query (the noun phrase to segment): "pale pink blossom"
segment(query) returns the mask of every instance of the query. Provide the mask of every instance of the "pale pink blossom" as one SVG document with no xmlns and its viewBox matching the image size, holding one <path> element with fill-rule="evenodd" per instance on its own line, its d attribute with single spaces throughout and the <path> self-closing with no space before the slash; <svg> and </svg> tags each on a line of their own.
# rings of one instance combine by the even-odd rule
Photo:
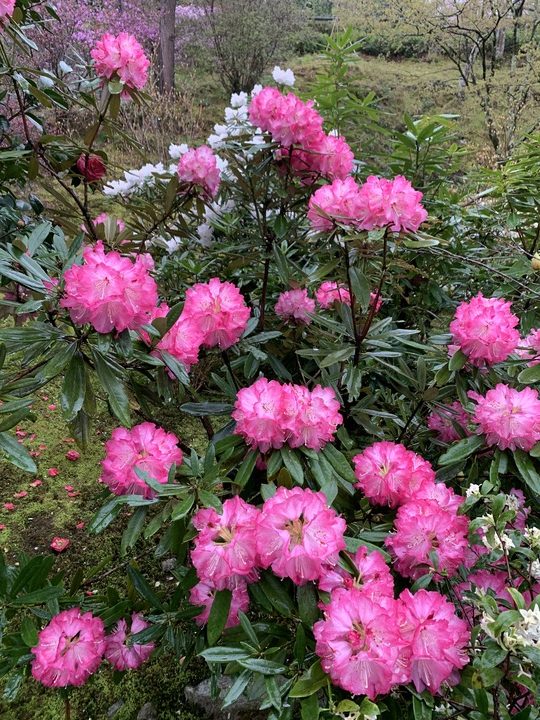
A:
<svg viewBox="0 0 540 720">
<path fill-rule="evenodd" d="M 286 430 L 283 423 L 283 417 L 285 409 L 285 398 L 282 386 L 276 381 L 269 381 L 262 376 L 250 386 L 242 389 L 238 392 L 232 417 L 236 422 L 235 433 L 243 436 L 246 442 L 254 449 L 258 448 L 263 454 L 272 449 L 278 449 L 285 443 L 286 435 Z"/>
<path fill-rule="evenodd" d="M 388 227 L 392 232 L 416 232 L 420 226 L 427 218 L 427 213 L 421 204 L 422 193 L 414 189 L 409 181 L 402 176 L 397 176 L 391 180 L 374 176 L 370 176 L 359 189 L 357 224 L 358 228 L 364 230 L 372 230 L 376 228 Z"/>
<path fill-rule="evenodd" d="M 206 283 L 198 283 L 187 290 L 185 300 L 182 317 L 197 323 L 204 336 L 203 344 L 208 347 L 219 346 L 223 351 L 236 343 L 244 332 L 251 313 L 242 295 L 237 287 L 229 282 L 222 282 L 217 278 L 212 278 Z"/>
<path fill-rule="evenodd" d="M 457 308 L 449 329 L 453 336 L 451 350 L 459 349 L 465 354 L 471 364 L 480 367 L 504 361 L 516 348 L 520 341 L 519 332 L 515 329 L 520 320 L 511 312 L 511 303 L 499 298 L 486 298 L 480 293 L 467 302 L 462 302 Z"/>
<path fill-rule="evenodd" d="M 136 669 L 142 665 L 151 655 L 155 646 L 153 642 L 146 643 L 142 644 L 138 643 L 130 643 L 130 637 L 150 627 L 150 623 L 146 622 L 140 613 L 132 613 L 131 622 L 130 626 L 126 619 L 119 620 L 114 631 L 105 637 L 104 658 L 117 670 L 122 671 Z"/>
<path fill-rule="evenodd" d="M 211 579 L 207 579 L 198 583 L 191 589 L 189 600 L 192 605 L 199 606 L 203 606 L 204 610 L 195 618 L 196 623 L 200 625 L 205 625 L 208 621 L 212 605 L 217 591 L 228 589 L 232 592 L 231 604 L 225 627 L 228 628 L 233 627 L 239 624 L 239 620 L 238 615 L 239 611 L 246 613 L 249 607 L 249 597 L 246 579 L 236 575 L 227 578 L 223 578 L 217 582 Z"/>
<path fill-rule="evenodd" d="M 197 185 L 211 198 L 215 197 L 219 188 L 221 177 L 216 157 L 211 148 L 203 144 L 197 148 L 188 150 L 180 159 L 178 166 L 178 177 L 181 183 L 186 183 L 192 185 Z"/>
<path fill-rule="evenodd" d="M 324 671 L 330 675 L 333 683 L 355 695 L 364 695 L 373 700 L 379 695 L 388 693 L 397 682 L 400 674 L 402 649 L 406 644 L 399 633 L 394 599 L 382 598 L 376 603 L 357 589 L 334 591 L 329 604 L 324 606 L 324 619 L 317 622 L 313 629 L 316 642 L 315 651 L 320 658 Z"/>
<path fill-rule="evenodd" d="M 197 319 L 190 319 L 181 315 L 169 330 L 165 334 L 157 345 L 154 354 L 159 355 L 160 350 L 167 352 L 183 364 L 189 373 L 191 366 L 198 363 L 200 349 L 206 336 L 200 327 Z"/>
<path fill-rule="evenodd" d="M 337 565 L 339 552 L 346 546 L 343 537 L 346 527 L 345 520 L 337 515 L 335 511 L 329 507 L 323 493 L 297 487 L 290 490 L 279 486 L 274 496 L 265 501 L 257 524 L 256 542 L 260 565 L 264 568 L 270 567 L 275 575 L 282 578 L 290 577 L 296 585 L 303 585 L 310 581 L 320 579 L 328 566 Z"/>
<path fill-rule="evenodd" d="M 106 253 L 100 240 L 94 247 L 86 247 L 83 253 L 83 264 L 73 266 L 65 272 L 65 296 L 60 303 L 61 307 L 68 308 L 73 322 L 79 325 L 89 323 L 100 333 L 108 333 L 114 330 L 121 332 L 126 329 L 136 329 L 141 325 L 147 323 L 157 304 L 157 285 L 149 273 L 154 264 L 150 255 L 144 254 L 138 255 L 135 260 L 122 256 L 116 251 Z"/>
<path fill-rule="evenodd" d="M 12 16 L 14 11 L 16 0 L 0 0 L 0 22 L 6 20 Z"/>
<path fill-rule="evenodd" d="M 503 383 L 499 383 L 484 396 L 470 390 L 468 396 L 476 402 L 476 407 L 471 421 L 478 425 L 476 433 L 486 435 L 486 442 L 491 445 L 496 445 L 502 450 L 508 449 L 512 450 L 521 449 L 528 453 L 540 439 L 540 398 L 536 389 L 527 387 L 520 391 L 514 389 Z"/>
<path fill-rule="evenodd" d="M 431 430 L 437 433 L 438 438 L 443 442 L 447 443 L 451 443 L 458 440 L 465 435 L 470 434 L 467 427 L 470 420 L 470 416 L 459 401 L 455 401 L 435 408 L 427 419 L 427 427 Z M 462 429 L 462 434 L 454 426 L 457 425 Z"/>
<path fill-rule="evenodd" d="M 345 286 L 344 284 L 331 281 L 325 281 L 320 285 L 315 294 L 317 302 L 322 309 L 327 309 L 336 303 L 341 303 L 350 306 L 351 304 L 351 298 L 349 290 Z"/>
<path fill-rule="evenodd" d="M 343 180 L 337 179 L 330 184 L 321 187 L 310 197 L 307 216 L 314 230 L 322 232 L 330 232 L 335 229 L 337 225 L 356 226 L 360 211 L 359 187 L 352 177 L 348 177 Z"/>
<path fill-rule="evenodd" d="M 520 340 L 519 344 L 518 355 L 523 359 L 528 361 L 527 364 L 530 367 L 534 366 L 540 363 L 540 329 L 533 329 L 526 337 Z"/>
<path fill-rule="evenodd" d="M 357 575 L 353 576 L 339 565 L 329 567 L 321 577 L 318 583 L 320 590 L 327 592 L 332 592 L 338 588 L 347 589 L 355 588 L 376 602 L 380 597 L 393 597 L 394 589 L 394 582 L 389 568 L 384 559 L 383 555 L 378 551 L 369 552 L 365 546 L 360 546 L 350 560 L 357 569 Z"/>
<path fill-rule="evenodd" d="M 397 614 L 400 634 L 407 643 L 409 656 L 410 677 L 417 691 L 422 693 L 426 688 L 433 694 L 438 693 L 443 683 L 456 684 L 459 680 L 458 671 L 468 663 L 469 659 L 465 648 L 470 638 L 470 633 L 464 620 L 457 617 L 454 606 L 438 592 L 421 590 L 413 595 L 409 590 L 404 590 L 399 597 Z"/>
<path fill-rule="evenodd" d="M 32 648 L 35 657 L 32 663 L 32 676 L 47 687 L 82 686 L 98 668 L 101 662 L 104 650 L 104 626 L 101 619 L 93 616 L 91 612 L 84 613 L 78 608 L 71 608 L 54 616 L 47 626 L 39 632 L 37 647 Z"/>
<path fill-rule="evenodd" d="M 324 388 L 318 385 L 311 391 L 304 386 L 294 385 L 284 387 L 285 397 L 285 407 L 283 419 L 288 444 L 293 448 L 304 446 L 318 451 L 328 442 L 332 441 L 338 426 L 342 424 L 343 420 L 340 410 L 340 405 L 332 388 Z"/>
<path fill-rule="evenodd" d="M 330 181 L 337 179 L 344 179 L 351 174 L 354 166 L 354 156 L 351 149 L 343 137 L 321 133 L 312 139 L 309 145 L 296 146 L 292 148 L 284 148 L 278 155 L 279 159 L 290 159 L 290 165 L 295 175 L 299 176 L 304 184 L 311 184 L 322 176 Z"/>
<path fill-rule="evenodd" d="M 292 93 L 284 94 L 272 87 L 264 87 L 252 100 L 249 106 L 249 119 L 252 124 L 270 133 L 274 141 L 287 148 L 293 145 L 308 147 L 321 135 L 323 119 L 313 106 L 313 101 L 304 102 Z"/>
<path fill-rule="evenodd" d="M 421 489 L 434 483 L 435 475 L 430 463 L 406 448 L 402 445 L 387 441 L 375 442 L 353 458 L 355 472 L 358 482 L 355 487 L 360 488 L 364 494 L 372 503 L 394 507 L 407 502 L 415 497 Z"/>
<path fill-rule="evenodd" d="M 249 576 L 253 579 L 256 574 L 257 556 L 256 546 L 254 540 L 258 518 L 260 513 L 258 509 L 242 500 L 239 496 L 224 501 L 221 515 L 212 509 L 199 510 L 192 519 L 193 524 L 198 531 L 191 554 L 192 562 L 201 581 L 217 583 L 234 575 Z"/>
<path fill-rule="evenodd" d="M 115 495 L 137 494 L 149 498 L 155 497 L 155 491 L 134 471 L 137 469 L 146 473 L 152 479 L 161 484 L 167 483 L 169 471 L 173 464 L 180 465 L 184 456 L 178 445 L 178 439 L 173 433 L 169 433 L 150 422 L 145 422 L 128 429 L 120 427 L 113 430 L 111 437 L 105 444 L 106 455 L 102 463 L 101 481 L 106 484 Z"/>
<path fill-rule="evenodd" d="M 120 80 L 126 88 L 140 90 L 144 87 L 147 81 L 150 62 L 146 56 L 142 47 L 133 35 L 123 32 L 116 36 L 106 32 L 91 51 L 91 56 L 94 61 L 96 74 L 106 80 Z"/>
<path fill-rule="evenodd" d="M 464 516 L 458 515 L 452 499 L 448 496 L 448 507 L 441 507 L 438 499 L 414 499 L 401 506 L 398 510 L 394 525 L 394 532 L 387 537 L 385 543 L 394 559 L 394 568 L 403 576 L 415 580 L 433 570 L 436 577 L 456 575 L 459 566 L 463 564 L 468 546 L 468 519 Z"/>
<path fill-rule="evenodd" d="M 295 289 L 281 293 L 275 306 L 275 311 L 277 315 L 283 319 L 299 323 L 308 324 L 312 323 L 312 316 L 315 310 L 315 301 L 309 297 L 306 289 Z"/>
</svg>

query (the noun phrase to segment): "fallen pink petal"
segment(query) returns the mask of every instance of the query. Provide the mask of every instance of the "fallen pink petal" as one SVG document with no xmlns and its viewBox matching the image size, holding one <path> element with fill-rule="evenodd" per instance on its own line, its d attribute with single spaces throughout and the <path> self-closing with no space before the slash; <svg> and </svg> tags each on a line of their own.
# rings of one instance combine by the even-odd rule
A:
<svg viewBox="0 0 540 720">
<path fill-rule="evenodd" d="M 74 450 L 70 450 L 65 455 L 66 459 L 70 460 L 70 461 L 74 462 L 80 459 L 80 454 L 78 451 Z"/>
<path fill-rule="evenodd" d="M 69 547 L 71 542 L 69 539 L 56 536 L 52 540 L 50 544 L 50 548 L 56 552 L 61 553 L 65 551 Z"/>
</svg>

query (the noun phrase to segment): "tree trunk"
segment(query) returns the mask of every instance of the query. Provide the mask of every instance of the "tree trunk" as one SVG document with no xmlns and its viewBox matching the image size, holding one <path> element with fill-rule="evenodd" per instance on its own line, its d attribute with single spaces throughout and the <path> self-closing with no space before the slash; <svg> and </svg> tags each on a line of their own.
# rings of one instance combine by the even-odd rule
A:
<svg viewBox="0 0 540 720">
<path fill-rule="evenodd" d="M 175 0 L 161 0 L 160 5 L 160 35 L 159 58 L 159 87 L 161 92 L 165 92 L 173 90 L 175 85 L 175 16 L 176 4 Z"/>
<path fill-rule="evenodd" d="M 496 29 L 495 42 L 495 60 L 498 61 L 503 59 L 505 50 L 506 32 L 504 27 Z"/>
</svg>

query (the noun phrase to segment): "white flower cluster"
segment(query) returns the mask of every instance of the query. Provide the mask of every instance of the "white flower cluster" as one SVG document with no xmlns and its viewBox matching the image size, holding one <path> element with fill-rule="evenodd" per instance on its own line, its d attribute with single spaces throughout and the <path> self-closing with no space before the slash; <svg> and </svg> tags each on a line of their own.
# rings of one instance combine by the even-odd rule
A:
<svg viewBox="0 0 540 720">
<path fill-rule="evenodd" d="M 164 183 L 168 182 L 177 169 L 175 163 L 165 166 L 162 162 L 155 164 L 147 163 L 142 168 L 125 171 L 123 179 L 110 181 L 103 189 L 103 193 L 109 197 L 122 196 L 126 197 L 146 189 L 154 187 L 158 183 Z"/>
<path fill-rule="evenodd" d="M 250 94 L 245 92 L 235 93 L 231 96 L 229 107 L 226 107 L 224 113 L 224 123 L 219 123 L 214 125 L 214 133 L 209 136 L 207 140 L 207 144 L 214 149 L 222 148 L 231 140 L 240 136 L 250 135 L 247 144 L 254 146 L 253 151 L 246 152 L 246 157 L 251 157 L 257 145 L 263 144 L 265 141 L 262 131 L 251 124 L 248 117 L 248 108 L 250 99 L 256 96 L 262 89 L 262 85 L 255 85 Z"/>
<path fill-rule="evenodd" d="M 276 83 L 286 86 L 293 87 L 295 83 L 295 76 L 292 70 L 289 68 L 285 70 L 281 69 L 279 66 L 275 66 L 272 73 L 272 77 Z"/>
<path fill-rule="evenodd" d="M 497 619 L 492 617 L 488 614 L 484 614 L 481 620 L 480 625 L 483 631 L 490 637 L 495 640 L 502 646 L 509 650 L 515 651 L 520 648 L 540 648 L 540 607 L 538 606 L 531 609 L 519 609 L 521 619 L 515 623 L 503 633 L 499 635 L 495 634 L 494 630 Z"/>
</svg>

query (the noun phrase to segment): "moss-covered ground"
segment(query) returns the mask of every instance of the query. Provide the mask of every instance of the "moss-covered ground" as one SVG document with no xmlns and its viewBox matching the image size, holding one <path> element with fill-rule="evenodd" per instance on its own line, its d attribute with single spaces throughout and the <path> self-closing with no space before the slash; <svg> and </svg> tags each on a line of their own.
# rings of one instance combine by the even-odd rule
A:
<svg viewBox="0 0 540 720">
<path fill-rule="evenodd" d="M 85 586 L 88 592 L 114 587 L 121 595 L 126 592 L 125 571 L 119 553 L 120 538 L 127 518 L 121 517 L 100 535 L 90 534 L 86 528 L 95 511 L 102 505 L 102 487 L 99 483 L 99 463 L 103 455 L 103 445 L 115 424 L 105 409 L 95 418 L 90 441 L 85 449 L 78 448 L 71 440 L 56 399 L 57 387 L 53 384 L 40 394 L 33 407 L 37 420 L 17 425 L 19 439 L 35 456 L 38 473 L 31 476 L 7 463 L 1 463 L 0 510 L 0 542 L 11 563 L 16 562 L 18 553 L 45 554 L 54 552 L 49 547 L 54 536 L 70 539 L 70 547 L 56 557 L 55 570 L 64 573 L 66 586 L 79 568 L 88 569 L 103 562 L 105 571 L 118 566 L 117 571 L 105 576 L 99 574 Z M 184 686 L 204 677 L 205 665 L 194 663 L 183 669 L 176 657 L 161 655 L 150 660 L 139 672 L 124 673 L 120 680 L 104 664 L 85 687 L 76 689 L 72 696 L 72 720 L 100 720 L 108 718 L 108 710 L 116 703 L 121 706 L 114 715 L 114 720 L 135 720 L 141 707 L 150 701 L 156 709 L 159 720 L 202 720 L 204 716 L 188 708 L 184 700 Z M 10 703 L 0 699 L 0 719 L 5 720 L 64 720 L 64 703 L 58 692 L 47 690 L 30 678 L 22 687 L 14 701 Z M 197 421 L 170 416 L 162 419 L 167 428 L 176 432 L 185 443 L 202 451 L 206 438 Z M 146 574 L 163 583 L 172 582 L 170 574 L 163 571 L 160 560 L 153 558 L 153 541 L 143 542 L 133 550 Z M 69 450 L 78 450 L 80 458 L 73 461 L 65 457 Z M 14 503 L 14 510 L 6 510 L 3 503 Z"/>
</svg>

